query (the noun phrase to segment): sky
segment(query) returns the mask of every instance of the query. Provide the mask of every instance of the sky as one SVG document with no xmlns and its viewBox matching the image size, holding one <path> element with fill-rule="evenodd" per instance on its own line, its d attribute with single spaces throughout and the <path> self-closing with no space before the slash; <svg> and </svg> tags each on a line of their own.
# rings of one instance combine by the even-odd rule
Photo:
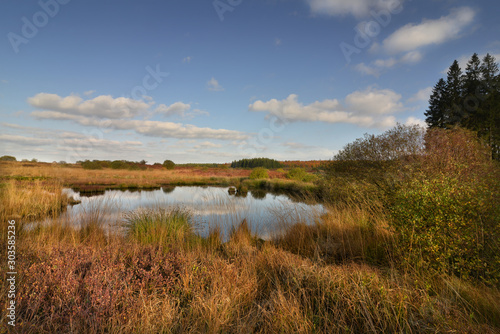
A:
<svg viewBox="0 0 500 334">
<path fill-rule="evenodd" d="M 74 162 L 87 159 L 147 161 L 153 163 L 170 159 L 177 163 L 223 163 L 243 158 L 266 157 L 282 160 L 328 160 L 347 144 L 367 133 L 378 134 L 400 123 L 424 125 L 424 115 L 432 88 L 456 58 L 464 66 L 474 52 L 482 56 L 488 52 L 500 59 L 499 2 L 492 0 L 467 1 L 457 0 L 172 0 L 39 0 L 3 0 L 0 5 L 0 155 L 12 155 L 19 159 Z"/>
</svg>

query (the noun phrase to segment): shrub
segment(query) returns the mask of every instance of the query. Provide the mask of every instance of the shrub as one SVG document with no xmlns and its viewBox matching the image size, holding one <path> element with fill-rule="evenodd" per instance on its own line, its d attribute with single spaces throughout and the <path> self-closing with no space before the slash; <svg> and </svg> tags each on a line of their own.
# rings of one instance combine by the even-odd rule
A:
<svg viewBox="0 0 500 334">
<path fill-rule="evenodd" d="M 169 170 L 171 170 L 175 168 L 175 163 L 171 160 L 165 160 L 163 163 L 163 167 L 164 167 Z"/>
<path fill-rule="evenodd" d="M 5 156 L 0 157 L 0 161 L 17 161 L 17 159 L 13 156 L 3 155 Z"/>
<path fill-rule="evenodd" d="M 269 178 L 268 171 L 267 169 L 260 167 L 258 167 L 253 169 L 249 177 L 251 179 L 265 179 Z"/>
<path fill-rule="evenodd" d="M 398 124 L 397 126 L 377 136 L 373 135 L 365 134 L 364 138 L 358 138 L 352 143 L 346 145 L 333 159 L 339 161 L 361 160 L 378 161 L 399 160 L 406 157 L 418 155 L 422 153 L 424 139 L 425 129 L 417 125 L 409 126 Z"/>
<path fill-rule="evenodd" d="M 93 161 L 86 160 L 82 162 L 81 165 L 83 169 L 94 170 L 102 169 L 102 165 L 97 161 Z"/>
<path fill-rule="evenodd" d="M 421 158 L 421 168 L 404 181 L 395 193 L 391 209 L 393 219 L 392 225 L 395 229 L 399 242 L 400 255 L 405 263 L 418 269 L 444 272 L 468 279 L 473 278 L 493 283 L 500 283 L 500 208 L 498 204 L 500 196 L 499 170 L 492 165 L 474 133 L 461 129 L 446 130 L 442 129 L 432 129 L 426 137 L 426 152 Z"/>
<path fill-rule="evenodd" d="M 112 162 L 111 161 L 110 167 L 113 169 L 127 169 L 128 167 L 128 165 L 126 161 L 122 160 L 116 160 Z"/>
<path fill-rule="evenodd" d="M 315 176 L 306 172 L 305 169 L 301 168 L 292 168 L 291 170 L 287 172 L 286 177 L 290 179 L 306 182 L 310 182 L 314 180 Z"/>
<path fill-rule="evenodd" d="M 442 271 L 465 278 L 473 277 L 478 278 L 491 278 L 495 270 L 494 260 L 500 260 L 499 253 L 492 253 L 491 246 L 498 242 L 498 221 L 494 222 L 495 217 L 488 217 L 490 195 L 487 190 L 474 184 L 461 182 L 457 179 L 445 176 L 411 181 L 397 193 L 392 211 L 394 220 L 392 224 L 397 231 L 404 261 L 420 269 Z"/>
</svg>

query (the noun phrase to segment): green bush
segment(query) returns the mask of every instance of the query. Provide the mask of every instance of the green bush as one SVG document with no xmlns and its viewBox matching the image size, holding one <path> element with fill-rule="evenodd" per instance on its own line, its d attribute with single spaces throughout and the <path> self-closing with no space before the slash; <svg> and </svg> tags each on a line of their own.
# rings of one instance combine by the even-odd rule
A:
<svg viewBox="0 0 500 334">
<path fill-rule="evenodd" d="M 83 169 L 91 170 L 95 170 L 102 169 L 102 165 L 97 161 L 92 161 L 86 160 L 82 162 L 81 165 Z"/>
<path fill-rule="evenodd" d="M 260 167 L 258 167 L 253 169 L 249 177 L 251 179 L 265 179 L 269 178 L 268 171 L 267 169 Z"/>
<path fill-rule="evenodd" d="M 3 155 L 5 156 L 0 157 L 0 161 L 17 161 L 17 159 L 13 156 Z"/>
<path fill-rule="evenodd" d="M 425 154 L 420 157 L 418 167 L 414 172 L 407 175 L 393 194 L 391 208 L 393 226 L 400 244 L 401 256 L 405 263 L 417 269 L 429 270 L 453 274 L 463 278 L 472 278 L 491 283 L 500 283 L 500 205 L 500 170 L 493 163 L 485 151 L 486 147 L 479 142 L 475 133 L 459 128 L 446 130 L 442 129 L 431 129 L 426 133 Z"/>
<path fill-rule="evenodd" d="M 175 168 L 175 163 L 171 160 L 165 160 L 163 163 L 163 167 L 164 167 L 169 170 L 171 170 Z"/>
<path fill-rule="evenodd" d="M 465 278 L 472 278 L 496 281 L 500 280 L 499 225 L 500 217 L 494 196 L 488 188 L 483 185 L 475 183 L 466 183 L 451 177 L 442 176 L 430 178 L 417 179 L 409 182 L 397 192 L 392 209 L 392 224 L 397 234 L 402 257 L 405 263 L 422 270 L 431 270 L 453 274 Z"/>
<path fill-rule="evenodd" d="M 310 182 L 314 180 L 315 176 L 306 172 L 306 170 L 302 168 L 292 168 L 291 170 L 287 172 L 286 177 L 290 179 L 295 180 L 306 182 Z"/>
<path fill-rule="evenodd" d="M 111 161 L 110 167 L 113 169 L 127 169 L 129 166 L 126 161 L 122 160 L 116 160 L 112 162 Z"/>
</svg>

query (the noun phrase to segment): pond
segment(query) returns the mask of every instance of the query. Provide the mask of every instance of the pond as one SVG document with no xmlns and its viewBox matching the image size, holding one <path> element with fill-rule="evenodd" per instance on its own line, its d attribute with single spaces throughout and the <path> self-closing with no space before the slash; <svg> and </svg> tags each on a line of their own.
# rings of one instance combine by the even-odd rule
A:
<svg viewBox="0 0 500 334">
<path fill-rule="evenodd" d="M 325 211 L 322 205 L 298 202 L 285 195 L 275 195 L 258 191 L 250 191 L 241 197 L 230 193 L 229 188 L 211 187 L 180 186 L 146 191 L 114 190 L 108 190 L 101 194 L 93 196 L 84 196 L 68 188 L 62 191 L 82 203 L 69 206 L 61 218 L 78 227 L 91 219 L 97 221 L 109 229 L 121 229 L 124 214 L 140 208 L 156 208 L 180 207 L 191 212 L 197 233 L 202 236 L 208 236 L 209 230 L 218 227 L 225 238 L 232 227 L 236 226 L 246 219 L 253 232 L 261 237 L 266 239 L 283 227 L 297 222 L 312 223 Z"/>
</svg>

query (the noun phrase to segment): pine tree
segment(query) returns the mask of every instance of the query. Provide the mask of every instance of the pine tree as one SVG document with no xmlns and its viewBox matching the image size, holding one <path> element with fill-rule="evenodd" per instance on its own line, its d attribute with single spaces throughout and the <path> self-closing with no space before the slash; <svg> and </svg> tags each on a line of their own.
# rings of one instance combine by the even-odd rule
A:
<svg viewBox="0 0 500 334">
<path fill-rule="evenodd" d="M 481 94 L 481 80 L 482 76 L 481 67 L 481 61 L 477 53 L 474 53 L 467 65 L 465 73 L 463 77 L 464 106 L 465 110 L 465 116 L 460 120 L 460 125 L 467 128 L 472 129 L 477 131 L 476 124 L 477 126 L 478 109 L 480 108 L 482 99 Z"/>
<path fill-rule="evenodd" d="M 459 64 L 457 60 L 455 60 L 448 70 L 447 77 L 446 88 L 446 92 L 445 96 L 447 97 L 444 102 L 446 107 L 444 115 L 445 117 L 445 126 L 450 127 L 457 125 L 459 125 L 461 120 L 464 116 L 465 112 L 463 101 L 463 88 L 462 71 Z"/>
<path fill-rule="evenodd" d="M 483 137 L 492 149 L 492 157 L 497 160 L 500 159 L 500 78 L 498 74 L 499 68 L 495 58 L 492 55 L 488 54 L 483 58 L 483 62 L 481 66 L 482 80 L 483 84 L 484 102 L 478 113 L 479 117 L 478 121 L 479 125 L 479 135 Z"/>
<path fill-rule="evenodd" d="M 468 62 L 465 73 L 463 76 L 458 61 L 454 61 L 447 74 L 447 80 L 440 79 L 434 88 L 429 101 L 429 109 L 425 112 L 427 124 L 431 127 L 451 128 L 457 125 L 476 131 L 481 138 L 490 146 L 493 159 L 500 160 L 500 82 L 499 67 L 494 57 L 488 54 L 481 61 L 476 52 Z"/>
<path fill-rule="evenodd" d="M 430 128 L 436 127 L 443 128 L 445 127 L 444 119 L 444 113 L 445 109 L 444 100 L 447 99 L 446 94 L 446 82 L 441 78 L 435 86 L 432 94 L 429 101 L 429 109 L 425 113 L 426 118 L 426 122 Z"/>
</svg>

